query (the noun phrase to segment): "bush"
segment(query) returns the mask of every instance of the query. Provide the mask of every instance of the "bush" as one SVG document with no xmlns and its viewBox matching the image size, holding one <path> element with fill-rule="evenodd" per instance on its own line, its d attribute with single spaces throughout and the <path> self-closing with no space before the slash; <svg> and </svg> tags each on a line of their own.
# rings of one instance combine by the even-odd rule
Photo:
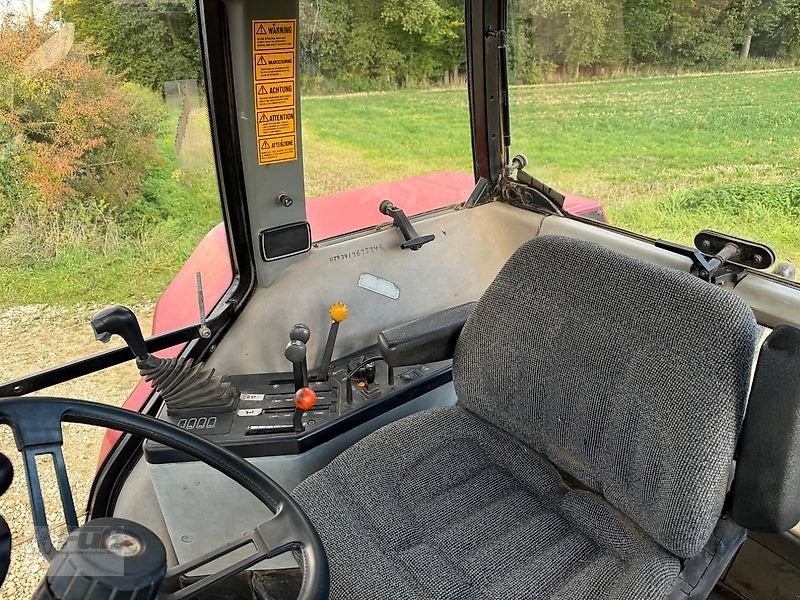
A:
<svg viewBox="0 0 800 600">
<path fill-rule="evenodd" d="M 118 242 L 121 233 L 114 220 L 137 201 L 149 172 L 161 159 L 155 139 L 167 116 L 163 104 L 155 94 L 136 84 L 125 84 L 89 59 L 96 54 L 88 45 L 73 42 L 70 25 L 58 30 L 52 22 L 36 23 L 29 20 L 22 22 L 7 18 L 0 26 L 0 90 L 6 90 L 0 97 L 0 145 L 4 160 L 0 170 L 0 233 L 4 237 L 1 249 L 7 260 L 19 263 L 52 256 L 62 247 L 84 242 L 104 252 Z"/>
</svg>

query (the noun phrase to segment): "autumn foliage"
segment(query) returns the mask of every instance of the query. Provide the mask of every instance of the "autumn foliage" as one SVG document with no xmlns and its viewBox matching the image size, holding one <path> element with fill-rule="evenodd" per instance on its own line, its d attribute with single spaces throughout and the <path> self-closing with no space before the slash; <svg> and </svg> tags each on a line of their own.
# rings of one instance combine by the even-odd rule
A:
<svg viewBox="0 0 800 600">
<path fill-rule="evenodd" d="M 134 84 L 124 83 L 91 58 L 96 52 L 84 43 L 73 42 L 72 31 L 51 21 L 39 22 L 8 18 L 0 24 L 0 201 L 0 235 L 8 236 L 25 216 L 42 221 L 55 221 L 71 212 L 95 213 L 88 219 L 101 218 L 122 210 L 137 197 L 149 171 L 160 160 L 155 138 L 164 118 L 162 102 L 153 93 Z"/>
</svg>

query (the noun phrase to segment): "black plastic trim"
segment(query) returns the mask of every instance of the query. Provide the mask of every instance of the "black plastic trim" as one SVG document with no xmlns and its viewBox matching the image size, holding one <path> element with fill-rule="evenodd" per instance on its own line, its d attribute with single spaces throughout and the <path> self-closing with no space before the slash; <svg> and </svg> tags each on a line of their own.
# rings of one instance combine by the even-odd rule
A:
<svg viewBox="0 0 800 600">
<path fill-rule="evenodd" d="M 749 532 L 747 536 L 760 545 L 769 550 L 790 564 L 800 571 L 800 537 L 790 532 L 786 532 L 778 534 L 770 534 L 753 532 Z"/>
<path fill-rule="evenodd" d="M 364 405 L 325 425 L 300 434 L 277 434 L 254 437 L 252 442 L 226 446 L 232 452 L 243 458 L 253 457 L 301 454 L 392 410 L 452 381 L 452 367 L 446 367 L 392 393 L 376 402 Z M 145 446 L 145 457 L 149 464 L 159 464 L 183 462 L 194 460 L 179 451 L 161 446 L 157 452 L 149 452 Z"/>
<path fill-rule="evenodd" d="M 475 181 L 483 177 L 494 187 L 499 183 L 504 168 L 503 127 L 503 102 L 509 90 L 503 89 L 500 46 L 504 39 L 489 33 L 503 31 L 504 2 L 492 2 L 484 0 L 466 0 L 465 8 L 468 92 L 471 117 L 471 127 Z"/>
<path fill-rule="evenodd" d="M 312 237 L 310 224 L 306 221 L 277 226 L 263 230 L 259 233 L 261 257 L 265 262 L 280 260 L 308 252 L 312 245 Z M 287 235 L 292 235 L 291 243 L 283 251 L 279 248 L 270 248 L 270 243 L 274 246 L 287 246 L 285 238 L 279 242 L 275 242 L 276 236 Z"/>
</svg>

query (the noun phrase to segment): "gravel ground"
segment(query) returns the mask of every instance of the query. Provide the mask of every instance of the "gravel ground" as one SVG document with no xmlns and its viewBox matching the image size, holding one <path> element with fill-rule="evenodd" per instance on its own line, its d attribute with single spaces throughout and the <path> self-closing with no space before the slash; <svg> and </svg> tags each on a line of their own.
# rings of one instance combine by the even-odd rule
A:
<svg viewBox="0 0 800 600">
<path fill-rule="evenodd" d="M 99 307 L 84 306 L 68 309 L 39 305 L 29 305 L 0 310 L 0 381 L 27 374 L 111 347 L 95 341 L 88 319 Z M 0 600 L 20 600 L 29 598 L 43 576 L 47 563 L 38 552 L 33 535 L 32 521 L 22 465 L 9 427 L 0 426 L 0 451 L 11 459 L 16 472 L 12 486 L 0 499 L 0 512 L 11 528 L 13 544 L 11 566 L 4 585 L 0 590 Z M 94 473 L 103 430 L 93 427 L 69 424 L 64 427 L 64 453 L 78 514 L 84 512 Z M 122 404 L 139 379 L 133 363 L 127 363 L 110 369 L 44 390 L 38 395 L 54 395 L 91 400 L 114 405 Z M 41 464 L 42 485 L 52 530 L 58 528 L 60 536 L 64 534 L 63 518 L 55 508 L 60 506 L 54 472 Z M 151 330 L 153 305 L 133 307 L 146 334 Z M 116 338 L 111 344 L 120 344 Z"/>
</svg>

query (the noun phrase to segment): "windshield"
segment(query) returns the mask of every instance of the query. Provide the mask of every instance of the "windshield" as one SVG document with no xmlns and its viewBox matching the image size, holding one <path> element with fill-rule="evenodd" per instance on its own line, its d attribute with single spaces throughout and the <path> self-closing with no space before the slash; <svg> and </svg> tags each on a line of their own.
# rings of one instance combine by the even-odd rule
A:
<svg viewBox="0 0 800 600">
<path fill-rule="evenodd" d="M 800 261 L 800 69 L 800 3 L 779 1 L 581 2 L 570 0 L 512 0 L 508 35 L 512 151 L 525 153 L 531 161 L 527 171 L 569 196 L 599 201 L 612 224 L 651 236 L 692 245 L 695 234 L 707 228 L 769 244 L 781 260 Z"/>
<path fill-rule="evenodd" d="M 314 238 L 321 239 L 387 220 L 376 210 L 382 198 L 389 198 L 410 215 L 466 201 L 474 186 L 466 76 L 464 5 L 463 0 L 438 0 L 422 3 L 399 0 L 385 0 L 381 2 L 304 0 L 300 2 L 299 66 L 306 196 L 312 199 L 307 208 Z"/>
</svg>

